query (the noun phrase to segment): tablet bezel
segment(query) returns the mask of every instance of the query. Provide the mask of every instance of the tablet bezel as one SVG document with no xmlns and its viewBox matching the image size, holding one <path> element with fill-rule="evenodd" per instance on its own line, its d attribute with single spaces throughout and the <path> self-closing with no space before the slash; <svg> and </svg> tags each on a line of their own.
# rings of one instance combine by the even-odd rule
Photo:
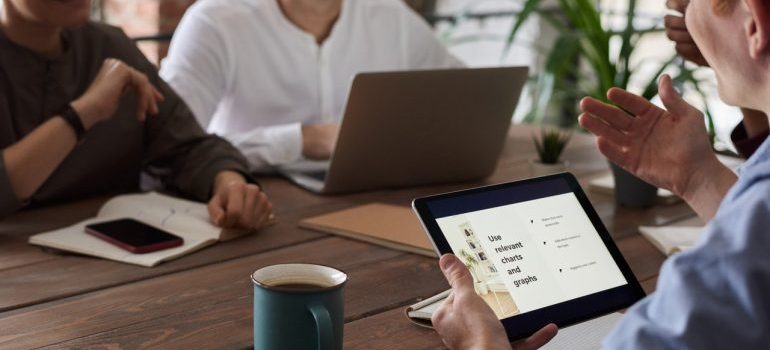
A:
<svg viewBox="0 0 770 350">
<path fill-rule="evenodd" d="M 504 189 L 557 179 L 564 179 L 581 206 L 599 235 L 628 284 L 563 302 L 507 318 L 501 320 L 511 341 L 528 337 L 549 323 L 554 323 L 561 328 L 604 315 L 630 306 L 646 295 L 638 281 L 576 179 L 571 173 L 561 173 L 552 175 L 446 193 L 418 198 L 411 203 L 438 254 L 454 253 L 428 207 L 428 203 L 442 200 Z"/>
</svg>

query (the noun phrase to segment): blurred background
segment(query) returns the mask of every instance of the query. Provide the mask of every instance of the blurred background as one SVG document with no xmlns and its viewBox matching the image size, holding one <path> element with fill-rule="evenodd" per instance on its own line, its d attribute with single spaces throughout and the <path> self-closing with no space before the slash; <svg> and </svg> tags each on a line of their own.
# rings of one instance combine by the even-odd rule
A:
<svg viewBox="0 0 770 350">
<path fill-rule="evenodd" d="M 432 26 L 436 34 L 457 57 L 473 68 L 506 65 L 528 65 L 532 73 L 531 83 L 524 93 L 514 118 L 515 122 L 543 123 L 575 128 L 575 105 L 583 91 L 584 80 L 591 79 L 592 70 L 582 58 L 573 57 L 572 70 L 558 77 L 557 85 L 549 96 L 549 108 L 538 107 L 544 96 L 542 75 L 560 44 L 559 39 L 563 33 L 538 12 L 527 17 L 514 37 L 510 36 L 527 0 L 404 0 Z M 739 111 L 720 102 L 717 96 L 713 74 L 709 71 L 675 58 L 674 45 L 666 37 L 662 29 L 662 18 L 666 13 L 665 0 L 603 0 L 595 2 L 604 30 L 620 33 L 631 27 L 636 35 L 628 65 L 632 74 L 626 87 L 633 92 L 642 93 L 664 65 L 669 63 L 662 71 L 681 77 L 680 85 L 687 99 L 713 116 L 713 128 L 716 149 L 730 149 L 729 133 L 740 119 Z M 121 27 L 133 38 L 150 61 L 161 65 L 174 30 L 187 9 L 196 0 L 94 0 L 93 5 L 93 19 Z M 562 18 L 558 0 L 539 1 L 540 9 L 550 9 L 553 18 Z M 610 57 L 617 56 L 623 45 L 619 34 L 610 41 Z M 574 96 L 565 96 L 560 91 L 575 91 Z M 565 79 L 574 83 L 558 85 Z M 629 12 L 633 18 L 629 23 Z M 630 4 L 635 11 L 629 11 Z"/>
</svg>

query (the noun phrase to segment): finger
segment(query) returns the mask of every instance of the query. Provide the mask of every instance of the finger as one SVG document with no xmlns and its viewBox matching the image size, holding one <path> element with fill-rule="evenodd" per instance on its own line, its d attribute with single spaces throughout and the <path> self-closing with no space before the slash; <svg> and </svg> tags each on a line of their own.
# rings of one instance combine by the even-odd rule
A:
<svg viewBox="0 0 770 350">
<path fill-rule="evenodd" d="M 689 1 L 690 0 L 668 0 L 666 3 L 666 7 L 672 10 L 678 11 L 682 14 L 684 14 L 688 5 Z"/>
<path fill-rule="evenodd" d="M 225 212 L 223 205 L 223 198 L 217 195 L 214 195 L 208 204 L 208 209 L 211 221 L 217 226 L 222 226 L 222 222 L 224 218 Z"/>
<path fill-rule="evenodd" d="M 619 88 L 611 88 L 607 94 L 608 99 L 634 116 L 639 117 L 644 116 L 652 110 L 657 107 L 642 97 L 631 93 Z"/>
<path fill-rule="evenodd" d="M 259 229 L 269 224 L 273 215 L 273 207 L 267 197 L 264 193 L 260 193 L 259 198 L 258 204 L 257 208 L 258 218 L 254 225 L 254 229 Z"/>
<path fill-rule="evenodd" d="M 664 25 L 666 29 L 682 30 L 687 31 L 686 22 L 684 17 L 680 16 L 666 15 L 664 18 Z"/>
<path fill-rule="evenodd" d="M 669 113 L 674 118 L 687 116 L 691 111 L 691 107 L 674 88 L 670 76 L 665 74 L 659 79 L 659 93 L 661 100 Z"/>
<path fill-rule="evenodd" d="M 228 228 L 236 226 L 240 219 L 243 213 L 244 195 L 243 186 L 238 184 L 232 184 L 227 187 L 228 194 L 228 198 L 225 217 L 223 227 L 228 227 Z"/>
<path fill-rule="evenodd" d="M 474 293 L 472 276 L 466 266 L 453 254 L 444 254 L 440 259 L 439 264 L 447 280 L 455 293 L 460 294 Z"/>
<path fill-rule="evenodd" d="M 161 101 L 159 102 L 165 101 L 165 96 L 154 86 L 152 86 L 153 92 L 154 90 L 154 95 L 157 101 Z"/>
<path fill-rule="evenodd" d="M 628 137 L 626 134 L 609 125 L 600 118 L 585 113 L 580 115 L 578 120 L 581 127 L 586 129 L 595 135 L 602 138 L 606 138 L 615 143 L 623 144 Z"/>
<path fill-rule="evenodd" d="M 709 66 L 696 44 L 692 43 L 676 43 L 675 48 L 676 52 L 682 57 L 692 62 L 702 66 Z"/>
<path fill-rule="evenodd" d="M 531 350 L 538 349 L 543 346 L 555 337 L 558 332 L 558 328 L 555 324 L 551 323 L 539 330 L 534 334 L 521 342 L 516 346 L 515 350 Z"/>
<path fill-rule="evenodd" d="M 153 115 L 157 115 L 159 111 L 158 107 L 157 100 L 155 93 L 155 89 L 149 82 L 144 86 L 145 93 L 145 97 L 147 100 L 149 107 L 149 113 L 147 114 Z"/>
<path fill-rule="evenodd" d="M 146 98 L 144 94 L 141 90 L 137 90 L 136 93 L 137 99 L 136 118 L 141 122 L 145 121 L 147 110 L 149 107 L 149 103 Z"/>
<path fill-rule="evenodd" d="M 243 213 L 240 222 L 240 226 L 247 228 L 254 228 L 261 215 L 260 214 L 258 206 L 260 205 L 260 195 L 259 191 L 257 187 L 253 185 L 246 185 L 245 190 Z"/>
<path fill-rule="evenodd" d="M 616 164 L 624 168 L 629 164 L 629 161 L 626 153 L 623 147 L 605 138 L 599 137 L 601 138 L 597 138 L 597 146 L 599 150 L 607 159 Z"/>
<path fill-rule="evenodd" d="M 685 30 L 678 30 L 666 28 L 665 32 L 667 37 L 672 41 L 679 43 L 695 43 L 689 32 Z"/>
<path fill-rule="evenodd" d="M 591 115 L 599 118 L 613 127 L 622 131 L 628 131 L 634 121 L 633 117 L 629 115 L 624 111 L 618 108 L 589 97 L 583 98 L 580 103 L 580 107 L 582 111 Z"/>
</svg>

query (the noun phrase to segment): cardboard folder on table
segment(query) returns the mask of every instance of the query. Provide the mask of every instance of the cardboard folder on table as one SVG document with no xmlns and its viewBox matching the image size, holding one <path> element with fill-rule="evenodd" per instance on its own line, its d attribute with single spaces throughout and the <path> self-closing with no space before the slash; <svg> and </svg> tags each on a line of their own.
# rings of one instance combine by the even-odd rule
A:
<svg viewBox="0 0 770 350">
<path fill-rule="evenodd" d="M 372 203 L 311 218 L 305 219 L 300 222 L 300 227 L 343 236 L 363 241 L 393 249 L 400 250 L 432 257 L 437 256 L 419 222 L 411 210 L 407 207 L 377 203 Z"/>
</svg>

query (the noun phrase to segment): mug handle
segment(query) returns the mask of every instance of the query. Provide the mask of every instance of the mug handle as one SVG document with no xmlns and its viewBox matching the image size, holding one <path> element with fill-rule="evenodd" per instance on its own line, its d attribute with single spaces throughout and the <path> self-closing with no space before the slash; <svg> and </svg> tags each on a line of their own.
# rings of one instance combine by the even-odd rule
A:
<svg viewBox="0 0 770 350">
<path fill-rule="evenodd" d="M 329 350 L 333 349 L 333 327 L 330 315 L 325 306 L 321 304 L 313 304 L 309 306 L 309 311 L 312 313 L 315 320 L 318 336 L 318 346 L 319 350 Z"/>
</svg>

